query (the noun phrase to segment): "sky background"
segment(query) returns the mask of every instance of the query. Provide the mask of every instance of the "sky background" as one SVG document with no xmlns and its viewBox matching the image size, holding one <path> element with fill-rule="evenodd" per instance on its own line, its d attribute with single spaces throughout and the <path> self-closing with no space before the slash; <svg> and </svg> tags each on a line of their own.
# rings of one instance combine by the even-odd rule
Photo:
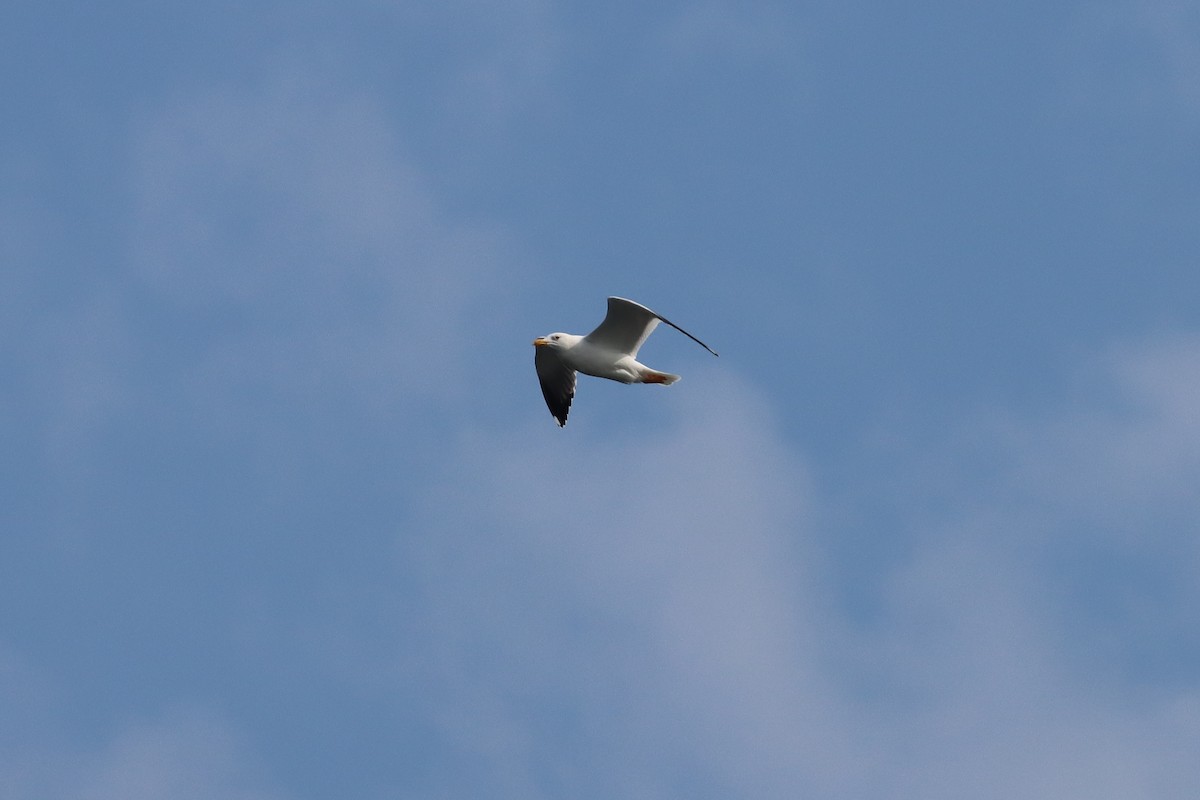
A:
<svg viewBox="0 0 1200 800">
<path fill-rule="evenodd" d="M 1072 2 L 330 3 L 15 3 L 0 9 L 0 797 L 18 800 L 417 798 L 1159 798 L 1200 792 L 1200 204 L 1200 3 L 1189 0 Z M 612 293 L 646 303 L 714 346 L 719 360 L 665 327 L 641 351 L 645 363 L 685 377 L 669 390 L 582 379 L 568 428 L 555 426 L 536 386 L 531 339 L 552 331 L 589 332 Z"/>
</svg>

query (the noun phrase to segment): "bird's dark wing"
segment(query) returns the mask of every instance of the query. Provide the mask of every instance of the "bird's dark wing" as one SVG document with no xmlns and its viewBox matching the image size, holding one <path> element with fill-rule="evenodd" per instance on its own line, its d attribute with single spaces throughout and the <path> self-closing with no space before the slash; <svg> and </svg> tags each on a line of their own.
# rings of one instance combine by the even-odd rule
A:
<svg viewBox="0 0 1200 800">
<path fill-rule="evenodd" d="M 557 352 L 547 345 L 535 348 L 535 366 L 544 398 L 551 413 L 560 427 L 565 426 L 575 392 L 576 382 L 576 371 L 565 364 Z"/>
<path fill-rule="evenodd" d="M 618 350 L 636 358 L 639 349 L 660 321 L 674 328 L 703 347 L 715 356 L 718 354 L 697 338 L 665 318 L 641 304 L 620 297 L 608 297 L 608 313 L 603 322 L 593 331 L 585 337 L 588 341 L 608 349 Z"/>
</svg>

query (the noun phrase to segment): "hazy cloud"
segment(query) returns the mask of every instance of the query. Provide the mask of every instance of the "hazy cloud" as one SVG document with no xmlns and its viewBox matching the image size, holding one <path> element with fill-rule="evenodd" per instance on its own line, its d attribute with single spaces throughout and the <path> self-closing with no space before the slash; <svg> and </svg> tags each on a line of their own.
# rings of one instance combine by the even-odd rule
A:
<svg viewBox="0 0 1200 800">
<path fill-rule="evenodd" d="M 0 795 L 24 798 L 325 796 L 335 789 L 370 797 L 1137 797 L 1186 796 L 1200 785 L 1197 612 L 1200 344 L 1185 289 L 1196 241 L 1188 224 L 1196 5 L 1166 0 L 1041 9 L 1040 16 L 960 13 L 943 26 L 816 7 L 802 17 L 775 3 L 635 9 L 465 2 L 268 10 L 192 17 L 119 8 L 73 19 L 30 13 L 10 38 L 20 89 L 0 211 L 4 431 L 0 660 Z M 740 296 L 694 317 L 684 297 L 661 309 L 711 340 L 729 315 L 722 359 L 675 362 L 687 380 L 670 390 L 585 380 L 570 427 L 559 431 L 542 408 L 528 339 L 591 313 L 614 282 L 656 291 Z M 846 285 L 820 280 L 811 231 L 854 244 L 834 250 L 875 301 L 870 320 L 847 310 Z M 1184 329 L 1092 353 L 1072 376 L 1056 374 L 1053 358 L 1168 320 Z M 763 314 L 807 321 L 780 338 Z M 1070 84 L 1047 103 L 1041 80 Z M 794 92 L 815 75 L 829 91 Z M 992 406 L 964 408 L 993 389 Z"/>
<path fill-rule="evenodd" d="M 730 56 L 743 58 L 772 60 L 792 57 L 801 44 L 800 30 L 786 9 L 769 3 L 745 4 L 728 3 L 721 0 L 707 0 L 707 2 L 688 4 L 683 7 L 666 30 L 665 38 L 668 49 L 677 55 L 695 58 L 710 56 Z"/>
<path fill-rule="evenodd" d="M 644 437 L 585 442 L 526 431 L 494 441 L 472 441 L 439 500 L 439 508 L 463 509 L 458 490 L 487 501 L 459 511 L 429 511 L 431 531 L 419 560 L 425 567 L 441 663 L 456 664 L 467 673 L 446 675 L 448 696 L 473 705 L 448 718 L 452 736 L 475 742 L 478 731 L 468 720 L 491 717 L 502 741 L 525 741 L 545 759 L 547 747 L 583 780 L 644 797 L 670 791 L 668 775 L 696 771 L 698 782 L 747 790 L 790 786 L 795 756 L 837 737 L 810 645 L 818 636 L 806 570 L 793 557 L 809 550 L 803 523 L 810 488 L 804 467 L 772 442 L 770 413 L 749 389 L 711 372 L 696 377 L 706 389 L 662 398 L 679 414 L 679 425 Z M 598 752 L 576 759 L 571 741 L 557 741 L 556 707 L 579 719 Z M 490 768 L 502 773 L 512 767 L 499 758 Z M 554 784 L 541 787 L 549 797 L 557 793 Z M 825 767 L 798 756 L 820 773 Z"/>
<path fill-rule="evenodd" d="M 100 752 L 81 759 L 76 788 L 69 794 L 88 800 L 155 800 L 168 797 L 183 800 L 220 797 L 242 800 L 269 800 L 280 796 L 263 788 L 262 778 L 257 776 L 245 742 L 233 732 L 224 721 L 199 709 L 181 707 L 168 710 L 160 719 L 132 722 L 109 741 Z"/>
<path fill-rule="evenodd" d="M 452 381 L 460 367 L 453 341 L 442 341 L 441 331 L 465 326 L 465 311 L 496 290 L 494 253 L 503 247 L 494 235 L 447 221 L 403 153 L 403 144 L 370 97 L 300 76 L 249 90 L 216 90 L 182 100 L 146 120 L 136 151 L 137 224 L 133 237 L 138 271 L 158 295 L 185 309 L 200 307 L 246 331 L 278 366 L 297 372 L 334 370 L 381 391 L 378 366 L 411 367 L 435 347 L 443 355 L 440 367 Z M 390 389 L 412 394 L 436 391 L 440 383 L 424 381 Z M 303 359 L 303 363 L 279 364 L 284 359 Z"/>
<path fill-rule="evenodd" d="M 1133 0 L 1128 2 L 1113 2 L 1082 8 L 1075 18 L 1072 34 L 1067 37 L 1071 63 L 1067 70 L 1073 88 L 1085 102 L 1122 114 L 1182 112 L 1194 123 L 1200 105 L 1200 43 L 1200 7 L 1188 0 Z"/>
<path fill-rule="evenodd" d="M 705 373 L 705 392 L 669 397 L 678 425 L 648 436 L 582 443 L 529 431 L 493 441 L 473 439 L 448 470 L 420 555 L 438 664 L 442 723 L 452 741 L 488 766 L 474 781 L 499 780 L 513 796 L 534 790 L 550 797 L 572 780 L 645 797 L 668 796 L 684 785 L 697 796 L 743 793 L 771 796 L 814 790 L 828 796 L 958 797 L 1154 796 L 1200 779 L 1183 752 L 1200 727 L 1198 687 L 1188 681 L 1138 689 L 1123 676 L 1122 649 L 1144 643 L 1120 610 L 1110 622 L 1118 647 L 1095 647 L 1096 620 L 1083 632 L 1063 627 L 1090 584 L 1056 585 L 1055 566 L 1068 555 L 1096 564 L 1086 527 L 1096 516 L 1071 513 L 1089 476 L 1108 482 L 1105 465 L 1138 465 L 1125 451 L 1131 440 L 1156 453 L 1158 441 L 1190 442 L 1194 422 L 1183 403 L 1200 350 L 1172 341 L 1118 355 L 1103 379 L 1106 396 L 1150 398 L 1150 407 L 1104 417 L 1105 399 L 1085 395 L 1057 421 L 1017 420 L 988 428 L 998 472 L 974 473 L 978 443 L 943 457 L 983 481 L 949 500 L 918 497 L 880 537 L 911 536 L 908 555 L 872 576 L 882 600 L 871 622 L 856 621 L 837 608 L 823 563 L 835 533 L 810 512 L 822 503 L 800 458 L 778 445 L 769 408 L 751 386 Z M 1179 548 L 1172 631 L 1197 609 L 1197 596 L 1183 585 L 1195 569 L 1195 547 L 1143 528 L 1136 546 Z M 1103 489 L 1095 497 L 1133 515 L 1154 515 L 1135 489 L 1117 497 Z M 1159 455 L 1178 466 L 1190 444 Z M 1029 480 L 1049 465 L 1064 481 Z M 548 759 L 559 767 L 552 777 L 535 765 Z M 464 513 L 467 496 L 488 500 Z"/>
<path fill-rule="evenodd" d="M 0 682 L 6 701 L 6 714 L 0 724 L 0 791 L 10 800 L 44 800 L 48 798 L 86 798 L 90 800 L 157 800 L 161 798 L 195 798 L 228 797 L 243 800 L 275 800 L 281 796 L 268 790 L 264 775 L 250 745 L 227 720 L 194 704 L 178 704 L 149 719 L 123 718 L 104 736 L 78 742 L 66 728 L 66 721 L 78 717 L 64 708 L 64 691 L 50 677 L 0 642 Z"/>
</svg>

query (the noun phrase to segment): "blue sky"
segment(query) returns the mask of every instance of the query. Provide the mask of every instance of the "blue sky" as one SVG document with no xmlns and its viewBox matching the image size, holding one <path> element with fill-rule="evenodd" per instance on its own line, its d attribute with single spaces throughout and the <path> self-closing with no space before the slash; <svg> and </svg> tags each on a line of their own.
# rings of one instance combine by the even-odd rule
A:
<svg viewBox="0 0 1200 800">
<path fill-rule="evenodd" d="M 443 3 L 107 4 L 8 3 L 0 14 L 0 361 L 8 378 L 0 385 L 0 796 L 15 798 L 793 798 L 1183 797 L 1200 789 L 1193 744 L 1200 736 L 1200 493 L 1200 150 L 1200 5 L 1185 0 L 1013 3 L 713 3 Z M 539 397 L 529 341 L 551 330 L 590 331 L 611 293 L 643 301 L 714 346 L 718 360 L 667 328 L 649 340 L 642 360 L 685 377 L 669 390 L 583 379 L 568 428 L 558 430 Z"/>
</svg>

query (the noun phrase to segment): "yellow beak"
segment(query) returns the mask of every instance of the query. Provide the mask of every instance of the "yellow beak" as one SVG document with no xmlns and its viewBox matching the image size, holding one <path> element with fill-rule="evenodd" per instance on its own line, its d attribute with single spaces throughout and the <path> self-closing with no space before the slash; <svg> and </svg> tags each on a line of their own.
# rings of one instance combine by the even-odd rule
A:
<svg viewBox="0 0 1200 800">
<path fill-rule="evenodd" d="M 549 345 L 549 341 L 542 337 L 540 337 L 532 341 L 533 346 L 539 346 L 537 347 Z"/>
</svg>

